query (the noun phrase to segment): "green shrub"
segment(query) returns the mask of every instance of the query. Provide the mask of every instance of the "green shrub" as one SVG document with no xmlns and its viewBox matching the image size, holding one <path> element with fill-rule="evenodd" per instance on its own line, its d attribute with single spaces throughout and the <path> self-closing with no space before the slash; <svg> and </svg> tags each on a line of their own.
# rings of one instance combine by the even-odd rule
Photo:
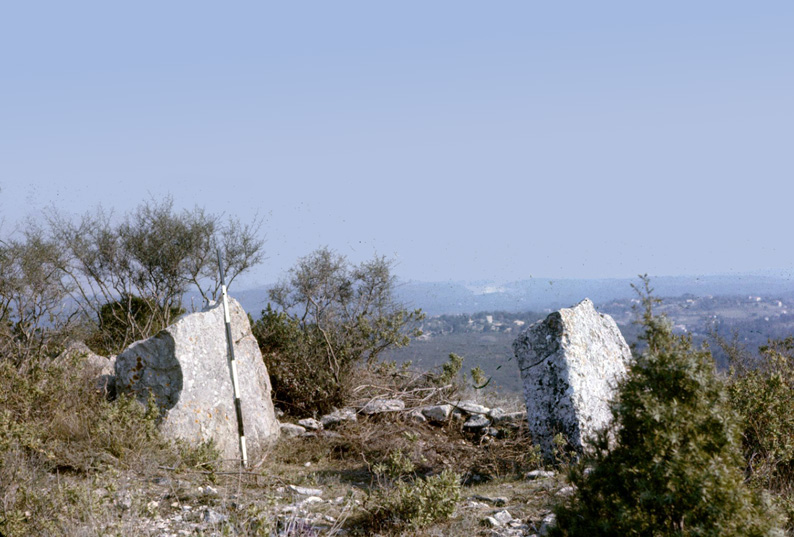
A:
<svg viewBox="0 0 794 537">
<path fill-rule="evenodd" d="M 416 467 L 411 458 L 407 456 L 400 450 L 392 450 L 389 454 L 385 461 L 377 464 L 373 467 L 373 471 L 377 476 L 387 478 L 393 482 L 400 480 L 407 476 L 414 474 Z"/>
<path fill-rule="evenodd" d="M 438 376 L 434 379 L 437 385 L 442 386 L 448 384 L 453 383 L 457 380 L 463 364 L 464 358 L 454 353 L 450 353 L 448 357 L 448 361 L 442 364 L 441 371 Z"/>
<path fill-rule="evenodd" d="M 132 295 L 124 294 L 120 299 L 101 305 L 98 316 L 98 329 L 86 343 L 95 352 L 102 355 L 117 354 L 134 341 L 147 338 L 165 328 L 156 313 L 159 306 L 150 299 L 148 300 Z M 184 313 L 184 308 L 171 305 L 168 318 L 173 319 Z"/>
<path fill-rule="evenodd" d="M 339 381 L 348 377 L 352 366 L 349 362 L 341 364 L 337 371 L 329 367 L 325 343 L 317 327 L 301 327 L 298 321 L 282 312 L 276 312 L 268 305 L 261 318 L 254 323 L 253 332 L 258 341 L 271 380 L 274 402 L 291 414 L 301 416 L 326 413 L 343 405 L 347 398 L 348 383 Z"/>
<path fill-rule="evenodd" d="M 653 536 L 771 536 L 780 519 L 743 482 L 738 423 L 728 404 L 725 387 L 715 374 L 713 361 L 707 351 L 693 349 L 690 338 L 674 336 L 667 320 L 653 315 L 651 290 L 645 278 L 643 323 L 645 330 L 642 338 L 647 345 L 620 386 L 617 400 L 613 406 L 614 425 L 593 443 L 591 452 L 584 464 L 574 467 L 570 476 L 577 493 L 556 508 L 557 524 L 550 535 L 592 537 L 622 535 Z"/>
<path fill-rule="evenodd" d="M 729 380 L 729 390 L 731 405 L 741 417 L 742 429 L 742 445 L 747 475 L 752 485 L 772 493 L 775 501 L 783 510 L 788 519 L 787 528 L 794 529 L 794 415 L 791 411 L 794 406 L 794 338 L 789 337 L 783 340 L 774 340 L 759 349 L 760 355 L 753 358 L 744 355 L 734 346 L 730 355 L 734 357 Z"/>
<path fill-rule="evenodd" d="M 732 405 L 743 419 L 743 449 L 749 475 L 754 482 L 768 489 L 779 491 L 791 488 L 794 480 L 794 414 L 791 410 L 794 406 L 794 358 L 792 354 L 794 339 L 790 338 L 780 341 L 773 341 L 761 349 L 761 360 L 754 369 L 735 372 L 729 383 L 729 392 Z"/>
<path fill-rule="evenodd" d="M 461 496 L 460 476 L 454 472 L 446 470 L 436 475 L 408 481 L 397 480 L 393 486 L 381 488 L 375 494 L 373 499 L 375 504 L 364 527 L 371 531 L 378 531 L 407 528 L 418 529 L 448 518 L 453 514 Z"/>
<path fill-rule="evenodd" d="M 86 487 L 75 487 L 53 478 L 55 474 L 88 477 L 104 473 L 112 473 L 118 468 L 149 469 L 154 466 L 173 463 L 178 456 L 174 447 L 163 441 L 157 430 L 159 411 L 153 404 L 143 405 L 133 398 L 121 397 L 115 401 L 108 401 L 103 391 L 96 388 L 91 372 L 83 369 L 80 355 L 60 361 L 35 360 L 22 371 L 9 361 L 0 359 L 0 534 L 12 536 L 71 534 L 69 530 L 76 518 L 105 510 L 92 504 L 92 497 Z"/>
<path fill-rule="evenodd" d="M 186 467 L 192 469 L 197 469 L 210 472 L 211 477 L 216 472 L 220 470 L 221 454 L 215 443 L 214 438 L 196 445 L 182 441 L 177 442 L 181 463 Z"/>
<path fill-rule="evenodd" d="M 263 354 L 272 381 L 274 398 L 289 413 L 296 415 L 322 414 L 345 404 L 355 381 L 355 373 L 362 365 L 373 366 L 385 349 L 407 345 L 411 335 L 421 334 L 414 326 L 424 317 L 420 310 L 409 311 L 394 300 L 393 293 L 395 280 L 391 272 L 392 263 L 381 257 L 354 266 L 344 257 L 326 248 L 321 248 L 300 260 L 290 271 L 290 277 L 271 289 L 270 298 L 275 306 L 269 305 L 252 327 Z"/>
</svg>

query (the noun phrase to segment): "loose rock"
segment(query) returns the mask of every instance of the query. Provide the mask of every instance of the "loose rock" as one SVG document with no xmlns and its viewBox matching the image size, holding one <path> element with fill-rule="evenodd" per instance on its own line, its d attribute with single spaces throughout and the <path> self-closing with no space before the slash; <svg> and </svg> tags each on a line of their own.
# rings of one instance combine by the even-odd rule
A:
<svg viewBox="0 0 794 537">
<path fill-rule="evenodd" d="M 491 516 L 499 522 L 500 526 L 505 526 L 514 520 L 511 514 L 506 510 L 501 510 Z"/>
<path fill-rule="evenodd" d="M 428 420 L 442 423 L 448 421 L 453 409 L 452 405 L 445 404 L 443 405 L 435 405 L 422 408 L 421 412 Z"/>
<path fill-rule="evenodd" d="M 227 521 L 230 518 L 227 516 L 217 512 L 211 509 L 206 509 L 203 514 L 203 518 L 204 522 L 211 524 L 219 524 Z"/>
<path fill-rule="evenodd" d="M 322 424 L 314 418 L 306 418 L 298 421 L 298 425 L 308 430 L 318 430 L 322 429 Z"/>
<path fill-rule="evenodd" d="M 486 502 L 493 505 L 498 507 L 506 505 L 509 500 L 505 497 L 494 497 L 494 498 L 486 496 L 480 495 L 474 495 L 470 497 L 473 500 L 477 500 L 482 502 Z"/>
<path fill-rule="evenodd" d="M 366 415 L 370 415 L 390 412 L 401 411 L 405 409 L 405 403 L 400 399 L 376 399 L 368 402 L 361 410 L 361 412 Z"/>
<path fill-rule="evenodd" d="M 463 427 L 465 430 L 474 431 L 480 430 L 486 428 L 491 424 L 490 420 L 482 414 L 475 414 L 470 417 L 464 422 Z"/>
<path fill-rule="evenodd" d="M 538 534 L 540 537 L 547 536 L 550 530 L 556 523 L 556 514 L 550 513 L 543 518 L 538 531 Z"/>
<path fill-rule="evenodd" d="M 316 497 L 322 496 L 323 492 L 321 489 L 309 488 L 292 485 L 289 485 L 288 488 L 290 491 L 296 494 L 306 496 L 318 496 Z"/>
<path fill-rule="evenodd" d="M 476 403 L 472 401 L 460 401 L 454 404 L 457 409 L 461 410 L 467 414 L 472 415 L 476 414 L 483 415 L 487 415 L 490 411 L 490 409 L 482 405 Z"/>
<path fill-rule="evenodd" d="M 299 436 L 306 433 L 306 428 L 299 425 L 288 423 L 284 423 L 280 424 L 280 433 L 287 437 L 292 437 Z"/>
<path fill-rule="evenodd" d="M 350 421 L 354 422 L 358 420 L 354 410 L 345 408 L 347 409 L 338 410 L 322 417 L 320 421 L 323 427 L 327 429 L 335 427 L 341 423 Z"/>
<path fill-rule="evenodd" d="M 418 409 L 413 409 L 415 410 L 410 411 L 409 415 L 408 415 L 411 420 L 417 423 L 423 423 L 427 422 L 427 419 L 422 412 Z"/>
<path fill-rule="evenodd" d="M 505 413 L 502 415 L 494 415 L 492 410 L 492 412 L 490 415 L 491 419 L 496 423 L 518 423 L 526 420 L 527 416 L 527 411 L 522 411 L 509 413 Z"/>
<path fill-rule="evenodd" d="M 552 471 L 538 470 L 534 470 L 529 472 L 525 475 L 525 479 L 532 480 L 550 478 L 554 477 L 556 474 Z"/>
</svg>

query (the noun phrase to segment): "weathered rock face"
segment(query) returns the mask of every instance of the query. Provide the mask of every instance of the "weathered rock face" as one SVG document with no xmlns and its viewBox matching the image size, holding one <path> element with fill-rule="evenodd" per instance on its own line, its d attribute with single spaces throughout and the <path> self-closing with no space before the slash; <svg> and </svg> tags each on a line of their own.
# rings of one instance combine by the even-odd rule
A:
<svg viewBox="0 0 794 537">
<path fill-rule="evenodd" d="M 200 312 L 184 316 L 152 338 L 134 343 L 117 356 L 115 367 L 118 392 L 135 393 L 141 400 L 146 400 L 151 391 L 163 415 L 161 430 L 166 436 L 196 442 L 213 439 L 225 459 L 240 459 L 233 390 L 227 348 L 223 307 L 220 302 Z M 249 459 L 254 458 L 279 435 L 279 424 L 274 415 L 269 376 L 246 314 L 237 301 L 228 299 Z"/>
<path fill-rule="evenodd" d="M 630 350 L 616 324 L 610 316 L 598 313 L 588 298 L 572 308 L 562 309 L 533 324 L 523 331 L 513 343 L 522 378 L 527 409 L 527 418 L 530 432 L 548 458 L 553 452 L 552 438 L 561 431 L 575 449 L 582 451 L 585 438 L 593 435 L 608 424 L 612 417 L 608 406 L 615 394 L 616 386 L 632 359 Z"/>
</svg>

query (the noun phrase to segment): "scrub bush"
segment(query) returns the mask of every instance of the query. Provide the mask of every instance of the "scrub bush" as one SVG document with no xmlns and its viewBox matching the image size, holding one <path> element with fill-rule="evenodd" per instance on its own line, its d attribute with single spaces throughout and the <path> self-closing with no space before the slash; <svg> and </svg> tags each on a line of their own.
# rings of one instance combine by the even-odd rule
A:
<svg viewBox="0 0 794 537">
<path fill-rule="evenodd" d="M 577 491 L 570 499 L 556 508 L 557 524 L 549 535 L 592 537 L 622 535 L 651 536 L 764 536 L 778 533 L 779 518 L 769 506 L 744 483 L 738 421 L 729 405 L 726 389 L 715 373 L 713 361 L 709 351 L 694 349 L 690 338 L 675 336 L 667 319 L 653 315 L 652 306 L 655 302 L 646 277 L 640 294 L 644 305 L 642 338 L 647 345 L 620 386 L 617 398 L 613 405 L 613 424 L 592 443 L 592 451 L 583 463 L 572 468 L 570 478 Z"/>
<path fill-rule="evenodd" d="M 355 371 L 361 366 L 374 366 L 383 350 L 408 345 L 411 336 L 422 334 L 415 326 L 425 317 L 420 310 L 409 311 L 393 298 L 395 279 L 391 272 L 392 263 L 381 257 L 354 266 L 344 257 L 326 248 L 322 248 L 301 259 L 290 271 L 290 277 L 269 291 L 272 302 L 254 324 L 253 331 L 258 341 L 271 378 L 274 401 L 292 415 L 323 414 L 346 403 L 355 382 Z"/>
</svg>

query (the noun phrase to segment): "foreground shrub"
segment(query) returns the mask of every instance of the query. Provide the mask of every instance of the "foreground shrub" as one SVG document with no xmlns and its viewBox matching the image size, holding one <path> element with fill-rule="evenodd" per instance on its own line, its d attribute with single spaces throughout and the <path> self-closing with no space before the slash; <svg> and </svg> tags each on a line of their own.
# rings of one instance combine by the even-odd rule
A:
<svg viewBox="0 0 794 537">
<path fill-rule="evenodd" d="M 794 477 L 794 415 L 791 411 L 794 405 L 794 338 L 779 341 L 773 341 L 760 349 L 760 360 L 753 369 L 735 371 L 729 386 L 732 405 L 742 417 L 743 427 L 743 447 L 749 474 L 753 481 L 771 490 L 780 491 L 791 488 Z"/>
<path fill-rule="evenodd" d="M 787 511 L 790 529 L 794 520 L 794 414 L 791 410 L 794 406 L 794 338 L 789 337 L 783 340 L 774 340 L 759 349 L 759 356 L 751 358 L 735 346 L 732 350 L 732 374 L 729 380 L 729 390 L 731 405 L 741 417 L 742 427 L 742 445 L 748 478 L 754 486 L 770 491 Z"/>
<path fill-rule="evenodd" d="M 397 479 L 377 490 L 371 498 L 372 506 L 368 516 L 362 525 L 367 532 L 410 529 L 415 530 L 451 517 L 461 496 L 460 476 L 454 472 L 445 470 L 439 474 L 422 478 L 416 478 L 408 480 Z"/>
<path fill-rule="evenodd" d="M 340 381 L 350 376 L 352 364 L 348 362 L 342 364 L 335 370 L 328 366 L 326 355 L 327 347 L 317 326 L 302 327 L 298 321 L 283 312 L 275 312 L 269 304 L 262 316 L 253 326 L 253 332 L 257 339 L 271 380 L 274 402 L 293 415 L 302 416 L 330 412 L 333 408 L 343 406 L 348 394 L 346 390 L 347 384 Z"/>
<path fill-rule="evenodd" d="M 155 313 L 158 307 L 151 299 L 147 300 L 133 295 L 124 294 L 120 299 L 109 302 L 101 306 L 98 315 L 98 326 L 86 343 L 93 351 L 101 355 L 109 355 L 121 353 L 127 345 L 139 339 L 145 339 L 166 327 Z M 172 306 L 169 315 L 169 319 L 174 319 L 185 312 L 181 307 Z"/>
<path fill-rule="evenodd" d="M 94 384 L 91 371 L 84 370 L 81 356 L 73 356 L 62 362 L 33 366 L 23 373 L 6 362 L 0 362 L 0 404 L 3 419 L 0 428 L 0 449 L 18 446 L 33 454 L 38 454 L 46 466 L 85 471 L 92 469 L 97 461 L 105 459 L 131 466 L 141 459 L 167 449 L 157 432 L 158 408 L 152 403 L 145 407 L 130 397 L 123 397 L 111 402 L 106 399 L 104 391 Z"/>
<path fill-rule="evenodd" d="M 213 455 L 212 445 L 180 449 L 162 440 L 157 429 L 159 411 L 153 403 L 144 406 L 132 397 L 121 397 L 115 401 L 108 401 L 103 390 L 97 388 L 91 371 L 84 369 L 81 356 L 73 355 L 53 362 L 48 359 L 32 360 L 28 367 L 20 370 L 9 360 L 0 359 L 0 534 L 10 536 L 71 534 L 69 528 L 80 522 L 79 517 L 92 516 L 106 511 L 89 492 L 92 487 L 73 485 L 58 476 L 81 477 L 91 481 L 96 479 L 112 486 L 114 473 L 126 469 L 148 471 L 160 465 L 176 466 L 183 460 L 206 468 Z"/>
<path fill-rule="evenodd" d="M 424 317 L 420 310 L 409 311 L 396 302 L 393 296 L 395 280 L 391 272 L 391 262 L 379 257 L 354 267 L 345 257 L 322 247 L 298 262 L 290 271 L 290 277 L 270 290 L 271 303 L 254 324 L 253 331 L 260 345 L 272 382 L 274 400 L 288 412 L 297 415 L 324 413 L 344 404 L 352 388 L 353 373 L 360 364 L 374 364 L 385 349 L 407 345 L 411 335 L 419 335 L 414 325 Z"/>
<path fill-rule="evenodd" d="M 648 344 L 620 386 L 618 398 L 613 407 L 614 424 L 592 445 L 592 454 L 584 464 L 574 468 L 570 477 L 577 490 L 570 500 L 556 508 L 557 524 L 550 535 L 591 537 L 620 535 L 657 536 L 769 536 L 777 529 L 778 519 L 744 483 L 737 421 L 728 404 L 726 390 L 715 374 L 713 361 L 707 351 L 693 349 L 690 338 L 674 336 L 666 319 L 653 316 L 651 291 L 645 279 L 643 323 L 645 330 L 642 339 Z M 584 471 L 585 465 L 592 467 L 588 473 Z M 611 436 L 616 446 L 610 449 Z"/>
</svg>

